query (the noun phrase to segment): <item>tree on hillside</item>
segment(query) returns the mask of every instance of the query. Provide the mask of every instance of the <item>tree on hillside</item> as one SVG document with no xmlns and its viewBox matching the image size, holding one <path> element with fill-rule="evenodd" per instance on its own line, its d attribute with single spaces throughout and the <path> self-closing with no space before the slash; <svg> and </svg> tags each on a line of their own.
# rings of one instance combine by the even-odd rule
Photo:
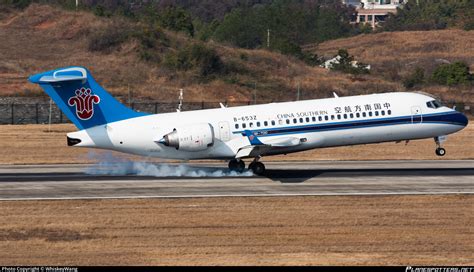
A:
<svg viewBox="0 0 474 272">
<path fill-rule="evenodd" d="M 141 0 L 137 1 L 125 0 L 81 0 L 81 5 L 91 9 L 98 5 L 103 6 L 107 12 L 116 13 L 122 9 L 125 13 L 130 12 L 137 16 L 140 16 L 146 7 L 152 5 L 156 12 L 169 8 L 181 8 L 187 11 L 194 19 L 198 19 L 205 23 L 209 23 L 215 20 L 222 21 L 225 15 L 235 8 L 240 8 L 251 7 L 255 5 L 269 4 L 273 0 L 221 0 L 217 1 L 213 0 L 201 0 L 197 1 L 181 0 L 168 0 L 150 1 Z M 10 1 L 32 1 L 30 0 L 7 0 Z M 44 1 L 65 1 L 63 0 L 41 0 Z M 0 0 L 1 1 L 8 1 L 6 0 Z"/>
<path fill-rule="evenodd" d="M 155 26 L 158 25 L 163 28 L 169 29 L 174 31 L 183 32 L 189 34 L 190 36 L 194 36 L 194 27 L 192 17 L 189 12 L 184 9 L 180 7 L 168 7 L 161 10 L 157 8 L 155 3 L 151 2 L 143 6 L 142 5 L 139 15 L 136 15 L 138 19 L 142 21 L 151 26 Z"/>
<path fill-rule="evenodd" d="M 461 84 L 468 84 L 473 80 L 473 76 L 470 74 L 468 65 L 462 62 L 457 62 L 450 64 L 443 64 L 437 67 L 433 74 L 433 79 L 436 83 L 449 86 Z"/>
<path fill-rule="evenodd" d="M 353 56 L 350 55 L 346 49 L 339 49 L 336 57 L 337 61 L 333 62 L 330 67 L 331 70 L 340 71 L 345 73 L 356 74 L 368 74 L 369 72 L 369 66 L 365 64 L 355 61 Z"/>
<path fill-rule="evenodd" d="M 268 31 L 270 29 L 270 48 L 282 52 L 293 52 L 297 54 L 301 54 L 300 45 L 310 43 L 321 42 L 330 39 L 346 36 L 351 33 L 351 27 L 349 23 L 348 8 L 336 3 L 326 4 L 321 0 L 305 1 L 275 0 L 272 4 L 242 9 L 235 9 L 229 14 L 224 19 L 215 31 L 214 36 L 218 41 L 225 41 L 237 46 L 247 48 L 254 48 L 266 46 Z"/>
<path fill-rule="evenodd" d="M 170 52 L 166 55 L 164 64 L 170 68 L 184 71 L 191 70 L 195 70 L 201 79 L 206 79 L 220 73 L 225 73 L 225 66 L 215 49 L 207 47 L 205 44 L 199 43 L 188 44 L 186 47 L 180 49 L 175 52 Z"/>
<path fill-rule="evenodd" d="M 402 7 L 397 9 L 397 14 L 391 14 L 383 26 L 383 29 L 387 31 L 420 30 L 424 30 L 443 29 L 449 26 L 462 25 L 463 27 L 465 14 L 469 14 L 473 15 L 474 5 L 472 0 L 419 0 L 415 1 L 409 1 Z"/>
<path fill-rule="evenodd" d="M 415 86 L 423 84 L 424 80 L 424 76 L 425 72 L 423 68 L 419 67 L 416 67 L 414 71 L 406 77 L 403 80 L 403 84 L 407 89 L 414 88 Z"/>
<path fill-rule="evenodd" d="M 214 33 L 214 37 L 219 41 L 225 41 L 242 48 L 255 48 L 261 46 L 263 42 L 265 30 L 259 17 L 253 14 L 254 13 L 259 12 L 253 9 L 234 9 L 232 12 L 225 16 L 224 22 L 219 25 Z"/>
<path fill-rule="evenodd" d="M 19 9 L 23 9 L 27 7 L 28 7 L 31 2 L 31 0 L 0 0 L 0 5 L 11 6 L 12 6 Z"/>
<path fill-rule="evenodd" d="M 187 11 L 182 8 L 178 7 L 169 7 L 164 10 L 160 12 L 158 16 L 160 24 L 163 27 L 171 30 L 184 32 L 190 35 L 190 36 L 194 36 L 194 28 L 191 15 Z"/>
<path fill-rule="evenodd" d="M 162 9 L 168 7 L 181 7 L 187 10 L 194 18 L 199 20 L 205 23 L 209 23 L 215 20 L 222 21 L 226 15 L 234 9 L 239 8 L 245 8 L 252 7 L 256 5 L 268 4 L 272 2 L 272 0 L 218 0 L 220 1 L 212 0 L 201 0 L 197 1 L 181 0 L 160 0 L 157 4 L 157 9 Z"/>
</svg>

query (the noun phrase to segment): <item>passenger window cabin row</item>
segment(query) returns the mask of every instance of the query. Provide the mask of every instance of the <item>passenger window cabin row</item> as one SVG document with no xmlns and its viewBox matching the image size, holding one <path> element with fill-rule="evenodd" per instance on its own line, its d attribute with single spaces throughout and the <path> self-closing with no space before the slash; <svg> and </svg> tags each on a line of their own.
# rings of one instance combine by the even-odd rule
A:
<svg viewBox="0 0 474 272">
<path fill-rule="evenodd" d="M 267 127 L 272 126 L 281 125 L 288 124 L 286 125 L 301 123 L 319 122 L 333 120 L 352 119 L 356 118 L 360 118 L 384 116 L 393 114 L 391 110 L 383 110 L 379 111 L 375 111 L 350 113 L 331 115 L 320 116 L 304 117 L 289 119 L 284 119 L 286 120 L 281 119 L 277 121 L 273 120 L 260 122 L 260 121 L 255 122 L 243 123 L 236 123 L 235 126 L 236 129 L 242 128 L 242 129 L 258 127 Z"/>
</svg>

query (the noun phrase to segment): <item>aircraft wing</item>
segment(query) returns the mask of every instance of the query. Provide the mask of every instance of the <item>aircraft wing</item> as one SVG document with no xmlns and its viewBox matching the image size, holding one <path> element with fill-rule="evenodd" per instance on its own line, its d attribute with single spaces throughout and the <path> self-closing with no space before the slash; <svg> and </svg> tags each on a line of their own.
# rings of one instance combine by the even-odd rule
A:
<svg viewBox="0 0 474 272">
<path fill-rule="evenodd" d="M 294 137 L 281 137 L 283 138 L 279 138 L 267 141 L 266 144 L 268 144 L 272 146 L 273 147 L 291 147 L 296 146 L 301 144 L 301 142 L 300 138 Z"/>
<path fill-rule="evenodd" d="M 240 148 L 235 157 L 237 158 L 252 157 L 257 157 L 269 151 L 272 147 L 269 145 L 248 145 L 250 146 L 245 146 L 241 148 Z"/>
<path fill-rule="evenodd" d="M 264 154 L 272 149 L 297 146 L 301 144 L 301 139 L 294 137 L 281 137 L 274 139 L 269 140 L 264 143 L 259 139 L 256 133 L 246 130 L 244 135 L 247 136 L 250 143 L 250 145 L 240 148 L 236 154 L 236 158 L 251 157 L 256 157 Z"/>
</svg>

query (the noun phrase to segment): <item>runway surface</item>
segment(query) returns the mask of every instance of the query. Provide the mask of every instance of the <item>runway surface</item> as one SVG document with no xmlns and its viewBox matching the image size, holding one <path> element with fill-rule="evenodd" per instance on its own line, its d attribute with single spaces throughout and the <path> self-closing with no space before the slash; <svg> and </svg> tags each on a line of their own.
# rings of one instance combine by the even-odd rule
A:
<svg viewBox="0 0 474 272">
<path fill-rule="evenodd" d="M 0 166 L 0 200 L 76 199 L 187 197 L 246 196 L 362 195 L 415 194 L 474 194 L 474 160 L 446 161 L 430 161 L 346 161 L 284 162 L 266 163 L 267 173 L 265 177 L 243 175 L 235 176 L 228 172 L 224 162 L 208 164 L 185 164 L 144 165 L 155 170 L 131 174 L 114 174 L 116 169 L 106 169 L 111 165 L 26 165 Z M 165 169 L 175 175 L 202 175 L 206 177 L 195 177 L 189 176 L 171 177 L 161 173 L 154 173 Z M 149 172 L 159 176 L 149 176 Z"/>
</svg>

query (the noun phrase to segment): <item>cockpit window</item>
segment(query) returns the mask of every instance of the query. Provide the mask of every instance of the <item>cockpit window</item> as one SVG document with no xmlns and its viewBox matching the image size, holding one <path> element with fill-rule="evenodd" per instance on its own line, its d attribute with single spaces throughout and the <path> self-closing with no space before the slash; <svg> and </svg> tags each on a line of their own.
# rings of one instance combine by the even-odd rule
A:
<svg viewBox="0 0 474 272">
<path fill-rule="evenodd" d="M 435 109 L 439 108 L 443 106 L 441 102 L 437 100 L 431 100 L 433 101 L 429 101 L 426 103 L 428 108 L 432 108 Z"/>
</svg>

